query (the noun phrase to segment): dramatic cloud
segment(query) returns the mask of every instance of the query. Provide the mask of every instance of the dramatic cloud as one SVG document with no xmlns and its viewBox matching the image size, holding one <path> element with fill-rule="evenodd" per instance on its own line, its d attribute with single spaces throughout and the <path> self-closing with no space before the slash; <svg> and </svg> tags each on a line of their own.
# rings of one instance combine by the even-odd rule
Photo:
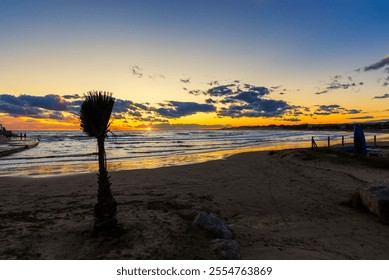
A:
<svg viewBox="0 0 389 280">
<path fill-rule="evenodd" d="M 22 95 L 18 97 L 19 99 L 24 105 L 29 106 L 41 108 L 49 110 L 64 111 L 66 111 L 68 106 L 68 102 L 64 100 L 61 96 L 57 95 L 50 94 L 43 97 L 40 96 Z"/>
<path fill-rule="evenodd" d="M 217 101 L 211 98 L 209 98 L 204 101 L 209 104 L 213 104 L 217 103 Z"/>
<path fill-rule="evenodd" d="M 289 105 L 287 109 L 285 112 L 284 116 L 293 117 L 303 116 L 307 116 L 312 117 L 311 109 L 309 107 L 292 105 L 290 107 Z"/>
<path fill-rule="evenodd" d="M 260 92 L 258 91 L 252 91 L 240 92 L 235 95 L 235 96 L 227 98 L 230 100 L 237 101 L 243 101 L 247 103 L 254 103 L 264 95 L 268 94 L 268 90 L 265 88 L 263 88 L 264 90 Z"/>
<path fill-rule="evenodd" d="M 161 117 L 170 118 L 178 118 L 194 114 L 201 112 L 206 113 L 214 112 L 216 109 L 216 107 L 212 105 L 208 104 L 201 104 L 193 102 L 185 102 L 173 101 L 169 101 L 169 102 L 162 104 L 158 104 L 163 107 L 157 108 L 155 109 L 155 113 L 156 111 Z"/>
<path fill-rule="evenodd" d="M 264 87 L 251 87 L 250 90 L 251 92 L 255 92 L 258 93 L 259 96 L 263 96 L 269 94 L 269 92 L 270 92 L 268 88 Z"/>
<path fill-rule="evenodd" d="M 131 105 L 132 107 L 133 103 L 133 102 L 127 100 L 123 100 L 117 99 L 116 98 L 113 111 L 119 113 L 123 113 L 128 111 Z"/>
<path fill-rule="evenodd" d="M 113 108 L 113 112 L 116 113 L 127 113 L 132 116 L 139 116 L 143 115 L 143 113 L 147 112 L 151 109 L 148 106 L 148 105 L 137 103 L 127 100 L 115 99 L 115 103 Z"/>
<path fill-rule="evenodd" d="M 13 117 L 24 116 L 36 118 L 45 118 L 59 120 L 77 119 L 84 98 L 77 94 L 73 95 L 67 95 L 61 96 L 52 94 L 44 96 L 36 96 L 24 94 L 25 95 L 15 96 L 8 94 L 0 94 L 0 112 L 5 113 Z M 150 112 L 150 107 L 146 104 L 135 103 L 127 100 L 116 99 L 113 109 L 113 117 L 116 119 L 134 119 L 141 118 L 145 115 Z"/>
<path fill-rule="evenodd" d="M 314 114 L 317 115 L 326 115 L 343 114 L 341 115 L 350 114 L 358 114 L 363 112 L 361 110 L 353 109 L 348 109 L 344 108 L 339 105 L 319 105 L 317 109 L 315 110 Z"/>
<path fill-rule="evenodd" d="M 389 55 L 379 61 L 363 68 L 364 71 L 378 70 L 378 69 L 382 68 L 387 65 L 389 65 Z"/>
<path fill-rule="evenodd" d="M 249 91 L 254 95 L 262 96 L 269 94 L 272 90 L 265 87 L 259 87 L 248 84 L 240 84 L 237 80 L 232 83 L 224 85 L 219 85 L 219 81 L 212 81 L 206 84 L 211 85 L 218 85 L 218 86 L 210 88 L 206 90 L 200 89 L 189 90 L 188 93 L 194 95 L 207 95 L 213 97 L 225 98 L 226 97 L 231 98 L 231 100 L 227 100 L 223 103 L 230 103 L 230 101 L 235 98 L 237 94 Z"/>
<path fill-rule="evenodd" d="M 283 115 L 288 106 L 288 105 L 285 101 L 271 100 L 267 100 L 259 100 L 250 104 L 238 105 L 232 105 L 228 107 L 222 107 L 218 112 L 218 116 L 228 116 L 233 118 L 248 117 L 274 117 Z"/>
<path fill-rule="evenodd" d="M 14 117 L 21 116 L 25 116 L 38 117 L 42 116 L 43 118 L 43 112 L 41 109 L 32 107 L 28 107 L 20 106 L 13 104 L 7 103 L 0 101 L 0 112 L 5 113 L 9 115 Z"/>
<path fill-rule="evenodd" d="M 227 85 L 223 85 L 215 87 L 212 88 L 207 91 L 206 90 L 206 94 L 213 96 L 222 96 L 226 95 L 233 94 L 233 92 L 230 88 L 231 86 L 235 86 L 235 84 L 231 84 Z"/>
<path fill-rule="evenodd" d="M 356 71 L 360 72 L 361 70 L 361 69 L 366 72 L 369 71 L 373 71 L 378 70 L 386 66 L 389 66 L 389 55 L 379 61 L 368 66 L 366 66 L 362 68 L 357 69 Z M 383 86 L 388 86 L 389 84 L 389 75 L 388 76 L 378 79 L 378 82 L 383 84 L 381 85 Z M 389 74 L 389 68 L 389 67 L 386 67 L 383 71 L 386 75 Z"/>
<path fill-rule="evenodd" d="M 233 118 L 248 117 L 279 117 L 283 115 L 289 106 L 285 101 L 266 98 L 270 91 L 267 87 L 255 86 L 249 84 L 245 84 L 231 83 L 233 84 L 221 85 L 208 89 L 207 91 L 203 91 L 202 93 L 211 97 L 211 98 L 206 99 L 206 103 L 211 104 L 218 104 L 217 111 L 217 115 L 220 117 L 229 117 Z"/>
<path fill-rule="evenodd" d="M 360 86 L 361 86 L 365 83 L 361 82 L 354 82 L 352 77 L 350 76 L 344 77 L 340 75 L 335 75 L 337 76 L 331 77 L 329 82 L 324 82 L 327 84 L 326 85 L 314 94 L 318 95 L 325 94 L 335 90 L 342 89 L 347 90 L 345 89 L 354 88 Z"/>
<path fill-rule="evenodd" d="M 293 106 L 282 100 L 276 100 L 271 97 L 272 90 L 278 90 L 278 85 L 272 89 L 261 86 L 256 86 L 248 84 L 231 83 L 224 85 L 220 85 L 206 89 L 188 91 L 188 93 L 202 95 L 205 97 L 203 102 L 185 102 L 172 100 L 157 104 L 141 103 L 136 103 L 130 100 L 116 99 L 112 114 L 115 121 L 120 121 L 124 124 L 141 123 L 168 123 L 170 119 L 178 119 L 182 117 L 193 115 L 197 113 L 214 113 L 218 118 L 227 117 L 235 118 L 248 117 L 253 118 L 257 117 L 282 119 L 283 117 L 287 121 L 298 121 L 300 116 L 308 116 L 312 117 L 313 113 L 306 107 Z M 81 104 L 85 98 L 78 94 L 60 96 L 52 94 L 44 96 L 38 96 L 26 95 L 15 96 L 3 93 L 0 97 L 0 112 L 10 116 L 27 116 L 35 118 L 45 118 L 59 120 L 77 120 Z M 331 110 L 324 108 L 317 108 L 317 114 L 323 114 L 330 112 L 334 113 L 336 108 Z M 351 110 L 347 110 L 348 114 L 357 113 Z M 140 72 L 139 66 L 133 69 Z M 339 107 L 337 111 L 341 111 Z"/>
<path fill-rule="evenodd" d="M 0 97 L 0 111 L 8 114 L 12 116 L 31 116 L 39 118 L 44 118 L 48 117 L 50 111 L 69 111 L 72 103 L 67 101 L 60 96 L 51 94 L 44 96 L 35 96 L 24 94 L 19 96 L 15 96 L 7 94 L 2 94 Z"/>
<path fill-rule="evenodd" d="M 389 94 L 387 93 L 381 96 L 376 96 L 372 98 L 374 99 L 384 99 L 389 98 Z"/>
</svg>

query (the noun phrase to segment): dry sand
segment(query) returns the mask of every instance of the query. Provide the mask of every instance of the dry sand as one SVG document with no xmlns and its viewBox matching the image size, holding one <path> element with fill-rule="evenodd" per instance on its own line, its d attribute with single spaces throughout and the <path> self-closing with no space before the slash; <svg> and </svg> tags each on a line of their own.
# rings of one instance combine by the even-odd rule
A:
<svg viewBox="0 0 389 280">
<path fill-rule="evenodd" d="M 359 188 L 368 182 L 387 180 L 389 176 L 389 170 L 369 168 L 358 164 L 342 164 L 318 157 L 310 151 L 294 150 L 290 151 L 245 153 L 232 156 L 227 159 L 191 165 L 145 170 L 111 172 L 113 194 L 118 203 L 118 219 L 124 229 L 123 234 L 118 238 L 93 237 L 90 230 L 93 226 L 93 211 L 97 190 L 95 174 L 87 174 L 41 178 L 0 177 L 0 259 L 213 259 L 218 258 L 210 248 L 210 237 L 191 226 L 195 211 L 201 210 L 215 213 L 224 219 L 235 234 L 235 240 L 239 243 L 242 259 L 389 259 L 389 226 L 380 224 L 371 214 L 351 208 L 346 203 Z"/>
</svg>

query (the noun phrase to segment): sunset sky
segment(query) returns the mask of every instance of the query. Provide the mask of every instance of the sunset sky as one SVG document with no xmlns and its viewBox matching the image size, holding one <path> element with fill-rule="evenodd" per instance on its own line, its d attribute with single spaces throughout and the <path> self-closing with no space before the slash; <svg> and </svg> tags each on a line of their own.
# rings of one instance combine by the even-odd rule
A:
<svg viewBox="0 0 389 280">
<path fill-rule="evenodd" d="M 78 113 L 83 94 L 90 90 L 112 91 L 115 101 L 113 129 L 176 128 L 209 128 L 227 126 L 282 124 L 361 122 L 389 119 L 389 0 L 203 0 L 49 0 L 45 1 L 21 0 L 0 0 L 0 123 L 12 130 L 43 129 L 79 129 Z"/>
</svg>

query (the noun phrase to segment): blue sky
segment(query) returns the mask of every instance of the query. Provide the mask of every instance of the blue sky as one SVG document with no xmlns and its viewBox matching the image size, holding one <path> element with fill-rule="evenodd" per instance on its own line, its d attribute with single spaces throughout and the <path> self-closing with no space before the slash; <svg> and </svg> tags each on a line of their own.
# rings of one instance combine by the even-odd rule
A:
<svg viewBox="0 0 389 280">
<path fill-rule="evenodd" d="M 376 96 L 386 96 L 389 87 L 383 85 L 387 76 L 384 66 L 376 71 L 354 71 L 383 60 L 389 53 L 389 38 L 386 34 L 389 29 L 389 1 L 380 1 L 357 0 L 352 1 L 254 0 L 187 0 L 175 1 L 62 0 L 40 1 L 0 0 L 0 7 L 0 79 L 0 94 L 44 96 L 51 94 L 80 94 L 92 89 L 111 90 L 119 99 L 142 103 L 149 103 L 156 107 L 177 102 L 196 102 L 202 109 L 207 96 L 188 94 L 190 90 L 206 91 L 211 87 L 207 83 L 217 80 L 219 85 L 227 85 L 234 81 L 270 88 L 280 86 L 284 91 L 271 91 L 267 99 L 291 106 L 313 107 L 337 105 L 349 112 L 354 109 L 376 119 L 386 118 L 385 111 L 389 107 L 377 102 Z M 216 124 L 236 123 L 228 119 L 220 121 L 221 114 L 215 113 L 208 122 Z M 253 118 L 243 123 L 283 121 L 281 119 Z M 337 121 L 336 118 L 320 118 L 321 122 Z M 193 119 L 174 121 L 179 122 L 206 122 Z M 214 103 L 218 112 L 229 112 L 225 109 Z M 170 108 L 155 108 L 155 112 L 163 112 Z M 306 116 L 302 121 L 308 122 L 310 117 Z M 246 115 L 262 115 L 250 112 Z M 318 119 L 311 116 L 312 123 Z M 377 105 L 381 111 L 375 113 Z M 200 114 L 199 119 L 207 119 Z"/>
</svg>

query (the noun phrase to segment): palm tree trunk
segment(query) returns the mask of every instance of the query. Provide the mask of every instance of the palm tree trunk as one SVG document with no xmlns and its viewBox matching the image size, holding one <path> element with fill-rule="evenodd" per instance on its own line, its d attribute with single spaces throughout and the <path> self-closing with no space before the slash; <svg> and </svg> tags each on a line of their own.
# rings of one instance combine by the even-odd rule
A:
<svg viewBox="0 0 389 280">
<path fill-rule="evenodd" d="M 98 193 L 97 202 L 95 206 L 95 224 L 94 228 L 96 232 L 107 231 L 111 231 L 115 229 L 117 225 L 116 214 L 116 208 L 117 204 L 113 197 L 110 189 L 111 185 L 110 180 L 109 182 L 110 177 L 108 176 L 104 143 L 105 137 L 103 136 L 97 138 L 98 146 L 98 159 L 99 164 L 98 185 Z"/>
</svg>

